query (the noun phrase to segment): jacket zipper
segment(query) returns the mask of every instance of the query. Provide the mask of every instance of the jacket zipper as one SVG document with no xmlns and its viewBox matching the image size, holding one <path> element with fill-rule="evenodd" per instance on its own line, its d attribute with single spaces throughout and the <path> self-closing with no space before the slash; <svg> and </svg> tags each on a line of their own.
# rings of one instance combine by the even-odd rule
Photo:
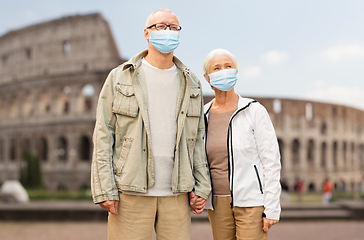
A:
<svg viewBox="0 0 364 240">
<path fill-rule="evenodd" d="M 230 154 L 228 154 L 228 164 L 229 176 L 230 176 L 231 176 L 231 182 L 230 182 L 231 190 L 230 188 L 231 194 L 231 208 L 233 208 L 234 204 L 233 192 L 234 182 L 234 162 L 233 151 L 232 146 L 230 149 L 230 145 L 232 145 L 232 121 L 235 116 L 242 111 L 249 107 L 251 103 L 257 102 L 258 101 L 253 101 L 249 103 L 244 107 L 240 109 L 234 114 L 232 116 L 229 123 L 228 133 L 227 144 L 228 149 L 230 152 Z M 230 164 L 231 166 L 232 169 L 230 169 Z M 230 181 L 230 177 L 229 178 L 229 182 Z M 231 159 L 230 157 L 231 154 Z"/>
<path fill-rule="evenodd" d="M 259 184 L 260 191 L 262 195 L 263 193 L 263 191 L 261 181 L 259 175 L 258 170 L 255 164 L 254 167 L 258 180 Z"/>
<path fill-rule="evenodd" d="M 207 139 L 207 135 L 208 125 L 207 116 L 205 115 L 208 113 L 209 109 L 206 114 L 205 114 L 204 113 L 205 129 L 205 152 L 206 160 L 208 167 L 209 170 L 210 168 L 209 163 L 207 155 L 206 147 Z M 209 174 L 210 178 L 211 188 L 211 192 L 212 190 L 212 179 L 211 174 Z M 212 209 L 214 209 L 213 198 L 211 200 Z"/>
</svg>

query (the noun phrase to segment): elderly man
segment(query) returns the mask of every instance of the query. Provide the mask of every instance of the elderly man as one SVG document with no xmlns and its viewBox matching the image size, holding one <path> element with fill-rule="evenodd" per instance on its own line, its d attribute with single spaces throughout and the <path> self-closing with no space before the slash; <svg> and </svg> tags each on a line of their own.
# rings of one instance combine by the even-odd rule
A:
<svg viewBox="0 0 364 240">
<path fill-rule="evenodd" d="M 109 212 L 108 227 L 108 239 L 151 239 L 154 228 L 158 239 L 189 239 L 191 224 L 188 193 L 197 197 L 190 200 L 202 203 L 193 212 L 201 212 L 211 190 L 209 172 L 205 155 L 203 139 L 204 133 L 203 103 L 200 81 L 172 54 L 179 44 L 180 25 L 177 16 L 168 9 L 161 9 L 151 14 L 147 20 L 144 36 L 148 43 L 148 49 L 140 53 L 111 71 L 105 82 L 100 94 L 97 110 L 97 117 L 93 136 L 94 148 L 92 163 L 92 185 L 93 201 Z"/>
</svg>

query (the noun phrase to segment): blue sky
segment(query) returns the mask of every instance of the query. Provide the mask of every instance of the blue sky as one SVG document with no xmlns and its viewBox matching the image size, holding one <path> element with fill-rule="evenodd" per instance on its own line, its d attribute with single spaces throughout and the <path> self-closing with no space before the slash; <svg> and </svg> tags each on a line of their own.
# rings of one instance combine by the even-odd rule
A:
<svg viewBox="0 0 364 240">
<path fill-rule="evenodd" d="M 8 1 L 0 0 L 0 34 L 46 20 L 50 20 L 69 15 L 100 12 L 110 25 L 117 43 L 119 51 L 123 58 L 129 58 L 148 47 L 143 35 L 146 19 L 151 12 L 161 8 L 169 8 L 178 15 L 182 28 L 180 45 L 174 53 L 202 80 L 204 94 L 213 94 L 202 75 L 202 63 L 206 55 L 215 48 L 225 48 L 234 54 L 239 60 L 239 81 L 234 89 L 243 96 L 275 97 L 305 99 L 337 103 L 364 109 L 364 1 L 358 0 L 229 0 L 222 1 L 210 0 L 157 1 L 139 0 L 128 1 L 124 0 L 113 1 L 75 0 L 16 0 Z"/>
</svg>

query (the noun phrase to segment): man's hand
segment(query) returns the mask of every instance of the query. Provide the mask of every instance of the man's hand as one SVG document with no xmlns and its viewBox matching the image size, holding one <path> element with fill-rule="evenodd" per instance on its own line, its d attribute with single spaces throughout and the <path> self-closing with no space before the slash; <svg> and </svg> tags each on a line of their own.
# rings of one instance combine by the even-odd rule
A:
<svg viewBox="0 0 364 240">
<path fill-rule="evenodd" d="M 194 214 L 198 214 L 202 213 L 206 204 L 206 200 L 203 198 L 195 195 L 195 194 L 192 190 L 189 195 L 190 201 L 190 206 Z"/>
<path fill-rule="evenodd" d="M 119 201 L 115 200 L 109 200 L 107 201 L 106 201 L 99 203 L 100 207 L 104 208 L 105 209 L 112 214 L 118 215 L 118 211 Z"/>
<path fill-rule="evenodd" d="M 276 220 L 268 219 L 265 217 L 263 217 L 263 228 L 262 228 L 265 233 L 267 233 L 270 228 L 275 224 L 279 222 L 279 220 Z"/>
</svg>

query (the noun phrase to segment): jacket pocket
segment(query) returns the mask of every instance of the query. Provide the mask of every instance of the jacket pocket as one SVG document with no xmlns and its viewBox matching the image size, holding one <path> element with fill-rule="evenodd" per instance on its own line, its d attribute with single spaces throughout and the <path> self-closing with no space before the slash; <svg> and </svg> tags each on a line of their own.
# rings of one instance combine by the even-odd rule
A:
<svg viewBox="0 0 364 240">
<path fill-rule="evenodd" d="M 190 88 L 190 100 L 189 105 L 186 116 L 195 117 L 199 117 L 201 114 L 201 89 L 197 88 Z"/>
<path fill-rule="evenodd" d="M 188 138 L 186 139 L 187 143 L 187 148 L 189 160 L 190 161 L 191 169 L 193 169 L 193 159 L 195 144 L 196 140 L 193 138 Z"/>
<path fill-rule="evenodd" d="M 261 181 L 259 175 L 258 170 L 255 164 L 254 167 L 258 181 L 261 194 L 263 194 L 263 190 Z"/>
<path fill-rule="evenodd" d="M 138 105 L 135 96 L 133 87 L 130 85 L 126 85 L 118 84 L 114 86 L 116 90 L 113 102 L 113 106 L 112 110 L 114 113 L 128 116 L 132 117 L 136 117 L 138 113 Z"/>
<path fill-rule="evenodd" d="M 124 138 L 124 139 L 121 150 L 119 159 L 116 164 L 115 169 L 116 174 L 119 175 L 120 175 L 127 159 L 129 154 L 132 142 L 133 142 L 133 138 Z"/>
</svg>

